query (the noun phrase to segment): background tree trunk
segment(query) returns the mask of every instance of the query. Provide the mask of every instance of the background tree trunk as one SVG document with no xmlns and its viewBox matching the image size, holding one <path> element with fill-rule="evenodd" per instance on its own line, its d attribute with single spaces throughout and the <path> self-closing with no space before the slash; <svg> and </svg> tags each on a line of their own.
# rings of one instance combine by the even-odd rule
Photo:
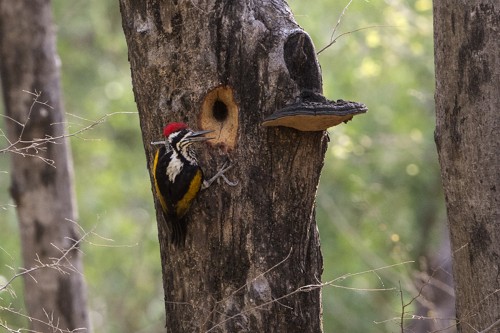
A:
<svg viewBox="0 0 500 333">
<path fill-rule="evenodd" d="M 437 124 L 435 133 L 441 168 L 443 185 L 445 193 L 452 249 L 458 323 L 460 332 L 480 332 L 500 320 L 500 180 L 500 147 L 499 130 L 500 126 L 498 108 L 500 104 L 500 31 L 500 3 L 496 0 L 454 1 L 455 0 L 434 1 Z"/>
<path fill-rule="evenodd" d="M 226 175 L 239 181 L 237 188 L 218 184 L 201 193 L 188 215 L 189 225 L 185 248 L 174 248 L 168 243 L 169 234 L 159 213 L 158 222 L 168 330 L 178 332 L 321 332 L 320 288 L 296 292 L 302 286 L 321 283 L 322 261 L 314 211 L 314 201 L 328 136 L 323 132 L 300 132 L 286 128 L 265 128 L 259 125 L 265 117 L 292 100 L 304 89 L 321 90 L 321 76 L 311 40 L 296 24 L 290 11 L 283 1 L 224 1 L 218 0 L 194 1 L 120 0 L 123 26 L 127 41 L 135 96 L 139 112 L 144 143 L 149 167 L 155 148 L 148 143 L 161 138 L 161 129 L 166 122 L 183 121 L 195 129 L 216 129 L 215 138 L 200 149 L 200 160 L 206 176 L 212 176 L 226 159 L 230 159 L 235 167 Z"/>
<path fill-rule="evenodd" d="M 39 269 L 25 276 L 25 301 L 29 316 L 37 320 L 30 321 L 31 329 L 37 332 L 54 332 L 54 326 L 64 330 L 82 329 L 78 332 L 90 332 L 86 303 L 86 294 L 82 271 L 81 255 L 75 242 L 79 239 L 77 227 L 74 223 L 77 219 L 75 198 L 72 186 L 72 162 L 67 140 L 65 136 L 65 123 L 60 90 L 59 60 L 56 53 L 55 36 L 49 0 L 3 0 L 0 4 L 0 66 L 3 92 L 6 108 L 8 137 L 12 143 L 23 140 L 11 148 L 12 174 L 11 194 L 17 207 L 20 228 L 24 266 L 28 268 L 38 265 L 38 259 L 45 264 L 53 263 L 54 258 L 58 258 L 71 249 L 60 263 L 61 270 L 51 269 Z M 25 149 L 34 139 L 57 138 L 43 144 L 39 140 L 37 148 Z M 22 91 L 42 92 L 38 103 L 34 103 L 34 96 Z"/>
</svg>

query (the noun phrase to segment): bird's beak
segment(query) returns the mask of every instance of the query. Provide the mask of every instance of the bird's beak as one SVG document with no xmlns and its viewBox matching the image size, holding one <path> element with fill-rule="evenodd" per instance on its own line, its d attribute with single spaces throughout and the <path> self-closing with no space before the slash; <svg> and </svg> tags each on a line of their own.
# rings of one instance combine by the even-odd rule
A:
<svg viewBox="0 0 500 333">
<path fill-rule="evenodd" d="M 204 135 L 215 131 L 211 130 L 203 130 L 205 131 L 191 132 L 186 138 L 186 140 L 190 142 L 197 142 L 206 141 L 212 139 L 214 139 L 214 137 L 205 137 Z"/>
</svg>

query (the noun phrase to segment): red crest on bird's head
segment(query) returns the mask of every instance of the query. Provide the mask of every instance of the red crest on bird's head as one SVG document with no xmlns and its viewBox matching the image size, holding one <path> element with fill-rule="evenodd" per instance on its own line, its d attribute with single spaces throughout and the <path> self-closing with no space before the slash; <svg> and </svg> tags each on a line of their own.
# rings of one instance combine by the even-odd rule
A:
<svg viewBox="0 0 500 333">
<path fill-rule="evenodd" d="M 174 122 L 166 125 L 163 130 L 163 135 L 166 137 L 175 132 L 188 128 L 188 127 L 186 124 L 178 122 Z"/>
</svg>

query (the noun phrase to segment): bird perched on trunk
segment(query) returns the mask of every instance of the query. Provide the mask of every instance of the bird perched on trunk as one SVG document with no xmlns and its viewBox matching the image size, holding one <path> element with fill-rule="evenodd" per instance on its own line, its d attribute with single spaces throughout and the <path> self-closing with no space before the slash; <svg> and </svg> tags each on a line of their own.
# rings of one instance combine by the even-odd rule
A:
<svg viewBox="0 0 500 333">
<path fill-rule="evenodd" d="M 230 186 L 234 186 L 238 184 L 229 181 L 224 174 L 231 166 L 224 165 L 220 171 L 209 180 L 205 180 L 203 172 L 198 163 L 192 143 L 213 139 L 204 135 L 213 131 L 192 131 L 185 123 L 168 123 L 163 130 L 165 141 L 152 142 L 153 145 L 162 144 L 155 154 L 153 165 L 153 173 L 155 188 L 166 222 L 170 223 L 172 231 L 171 241 L 175 245 L 182 245 L 186 239 L 187 225 L 183 218 L 201 189 L 208 188 L 216 179 L 221 178 Z"/>
</svg>

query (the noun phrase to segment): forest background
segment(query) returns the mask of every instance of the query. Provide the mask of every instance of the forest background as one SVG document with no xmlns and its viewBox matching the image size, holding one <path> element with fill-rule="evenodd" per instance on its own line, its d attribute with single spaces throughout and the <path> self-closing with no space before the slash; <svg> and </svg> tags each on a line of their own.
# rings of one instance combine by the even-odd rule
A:
<svg viewBox="0 0 500 333">
<path fill-rule="evenodd" d="M 417 281 L 433 259 L 440 268 L 450 264 L 446 241 L 446 221 L 434 138 L 434 86 L 431 0 L 354 0 L 346 11 L 334 37 L 349 32 L 318 56 L 322 68 L 324 93 L 329 99 L 347 99 L 366 103 L 370 112 L 329 130 L 330 141 L 317 198 L 317 217 L 324 260 L 323 282 L 334 280 L 334 285 L 323 288 L 324 332 L 389 332 L 398 330 L 403 303 L 409 302 L 419 293 Z M 93 231 L 84 244 L 84 272 L 87 283 L 92 322 L 96 332 L 160 332 L 164 326 L 164 307 L 157 230 L 150 184 L 131 85 L 130 73 L 118 2 L 95 0 L 52 1 L 58 34 L 58 50 L 62 64 L 62 82 L 69 132 L 73 133 L 105 117 L 103 122 L 80 135 L 71 137 L 80 222 L 84 231 Z M 16 213 L 8 193 L 10 179 L 8 154 L 0 158 L 0 283 L 9 279 L 22 264 Z M 325 0 L 305 1 L 289 0 L 297 21 L 311 36 L 318 51 L 332 41 L 332 31 L 348 2 Z M 16 279 L 13 285 L 15 294 L 0 293 L 0 306 L 23 310 L 22 279 Z M 0 315 L 12 327 L 27 327 L 26 320 L 3 310 Z M 418 306 L 423 297 L 418 297 L 412 306 Z M 0 118 L 3 130 L 8 119 Z M 416 307 L 404 309 L 414 314 Z"/>
</svg>

